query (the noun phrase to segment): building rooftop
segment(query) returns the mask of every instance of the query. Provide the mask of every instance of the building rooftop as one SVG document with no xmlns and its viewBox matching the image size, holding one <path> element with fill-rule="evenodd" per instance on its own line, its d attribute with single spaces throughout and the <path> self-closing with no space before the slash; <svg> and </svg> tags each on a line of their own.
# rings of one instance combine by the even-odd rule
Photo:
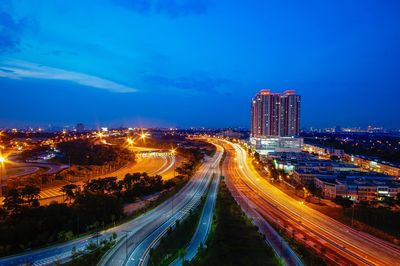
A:
<svg viewBox="0 0 400 266">
<path fill-rule="evenodd" d="M 382 160 L 378 157 L 372 156 L 356 155 L 349 155 L 352 156 L 366 160 L 370 161 L 374 161 L 378 163 L 386 165 L 397 168 L 400 168 L 400 165 L 395 163 L 389 162 Z"/>
<path fill-rule="evenodd" d="M 385 186 L 399 188 L 400 186 L 400 182 L 395 180 L 389 180 L 369 179 L 359 178 L 357 179 L 348 179 L 342 180 L 339 182 L 344 182 L 349 186 Z"/>
</svg>

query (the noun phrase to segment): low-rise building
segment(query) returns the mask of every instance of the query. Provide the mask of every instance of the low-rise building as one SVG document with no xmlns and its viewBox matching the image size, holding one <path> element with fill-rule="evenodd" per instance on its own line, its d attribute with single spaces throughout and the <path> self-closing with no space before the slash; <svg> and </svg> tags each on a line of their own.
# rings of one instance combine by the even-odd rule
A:
<svg viewBox="0 0 400 266">
<path fill-rule="evenodd" d="M 331 177 L 318 177 L 314 179 L 315 187 L 321 191 L 321 196 L 327 199 L 334 199 L 338 196 L 346 196 L 347 194 L 347 186 L 341 182 L 336 179 L 338 178 L 334 177 L 330 176 Z"/>
<path fill-rule="evenodd" d="M 344 157 L 345 155 L 344 150 L 342 149 L 336 149 L 331 147 L 327 147 L 319 146 L 308 144 L 304 144 L 304 151 L 306 151 L 310 153 L 315 153 L 319 155 L 326 156 L 336 156 L 340 158 Z"/>
<path fill-rule="evenodd" d="M 307 169 L 302 168 L 298 169 L 295 169 L 292 176 L 294 181 L 298 184 L 306 186 L 310 186 L 310 185 L 314 184 L 316 178 L 333 178 L 336 176 L 330 171 L 324 171 L 313 169 Z"/>
<path fill-rule="evenodd" d="M 389 176 L 380 176 L 373 173 L 366 173 L 362 175 L 334 176 L 328 177 L 316 176 L 314 180 L 315 187 L 320 190 L 323 197 L 327 199 L 333 199 L 338 196 L 346 197 L 356 201 L 369 201 L 375 199 L 380 199 L 384 197 L 389 197 L 396 198 L 400 192 L 400 182 Z"/>
<path fill-rule="evenodd" d="M 300 153 L 303 148 L 303 139 L 296 137 L 250 137 L 250 143 L 252 150 L 257 152 L 261 155 L 268 155 L 272 153 L 281 152 L 289 152 L 291 153 L 296 152 Z"/>
<path fill-rule="evenodd" d="M 386 162 L 381 161 L 377 158 L 368 157 L 364 156 L 347 155 L 346 154 L 345 159 L 354 164 L 365 169 L 376 172 L 382 173 L 399 178 L 400 178 L 400 166 L 396 165 Z"/>
</svg>

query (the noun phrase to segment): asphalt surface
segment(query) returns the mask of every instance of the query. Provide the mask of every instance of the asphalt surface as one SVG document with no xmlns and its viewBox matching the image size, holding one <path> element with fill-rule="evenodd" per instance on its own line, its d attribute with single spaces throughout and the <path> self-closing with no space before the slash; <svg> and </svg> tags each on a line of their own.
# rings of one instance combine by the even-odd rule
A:
<svg viewBox="0 0 400 266">
<path fill-rule="evenodd" d="M 102 232 L 98 237 L 91 235 L 70 241 L 50 246 L 49 247 L 36 250 L 29 251 L 11 256 L 0 258 L 0 266 L 5 265 L 21 265 L 25 264 L 36 265 L 53 265 L 56 261 L 63 262 L 68 261 L 71 255 L 71 252 L 75 247 L 77 251 L 79 250 L 84 250 L 89 243 L 99 241 L 110 237 L 115 231 L 120 239 L 123 235 L 123 231 L 133 227 L 138 227 L 144 220 L 148 220 L 150 219 L 142 216 L 139 218 L 129 222 Z M 159 161 L 156 164 L 154 160 L 148 161 L 147 159 L 142 161 L 136 169 L 140 169 L 142 171 L 148 171 L 154 174 L 164 171 L 166 167 L 170 169 L 170 163 L 164 165 L 163 161 Z M 59 188 L 53 193 L 59 193 Z M 150 213 L 154 212 L 154 209 L 153 209 Z"/>
<path fill-rule="evenodd" d="M 235 158 L 234 151 L 230 145 L 225 144 L 224 147 L 226 151 L 226 158 L 223 167 L 225 173 L 225 182 L 230 192 L 243 211 L 244 211 L 247 217 L 249 217 L 258 228 L 261 233 L 265 236 L 266 241 L 273 249 L 278 257 L 279 257 L 284 261 L 286 266 L 302 266 L 304 265 L 300 258 L 292 249 L 289 245 L 268 222 L 260 213 L 257 207 L 250 198 L 254 198 L 254 194 L 242 180 L 241 178 L 240 167 L 237 167 L 237 162 Z"/>
<path fill-rule="evenodd" d="M 162 236 L 166 233 L 169 228 L 174 226 L 176 222 L 184 217 L 200 203 L 201 198 L 204 194 L 212 177 L 217 171 L 218 165 L 223 153 L 220 146 L 213 158 L 207 158 L 195 175 L 176 195 L 156 208 L 137 219 L 137 223 L 131 223 L 125 229 L 126 237 L 119 242 L 101 261 L 99 265 L 145 265 L 149 257 L 149 253 L 150 249 L 157 245 Z"/>
<path fill-rule="evenodd" d="M 142 172 L 146 172 L 150 175 L 167 175 L 171 175 L 172 169 L 176 159 L 172 156 L 167 157 L 158 157 L 142 159 L 136 163 L 131 163 L 113 172 L 99 176 L 93 178 L 103 178 L 112 176 L 116 177 L 120 180 L 124 178 L 127 173 Z M 41 191 L 39 196 L 41 201 L 48 199 L 51 201 L 55 200 L 55 198 L 60 198 L 62 202 L 63 193 L 61 189 L 63 185 L 60 185 L 45 189 Z M 76 185 L 83 186 L 85 182 L 84 181 L 75 182 Z"/>
<path fill-rule="evenodd" d="M 179 258 L 170 265 L 177 266 L 181 266 L 184 260 L 187 261 L 191 261 L 196 255 L 200 246 L 206 242 L 211 226 L 212 225 L 214 209 L 217 197 L 218 188 L 220 177 L 219 175 L 215 175 L 212 180 L 212 181 L 203 210 L 199 222 L 198 226 L 193 237 L 191 241 L 186 249 L 186 252 L 184 258 Z"/>
<path fill-rule="evenodd" d="M 240 145 L 236 144 L 230 143 L 235 152 L 236 160 L 232 163 L 231 172 L 235 171 L 241 182 L 235 182 L 245 194 L 247 199 L 263 217 L 285 230 L 297 240 L 302 242 L 309 248 L 321 253 L 327 259 L 332 263 L 336 263 L 340 265 L 400 265 L 400 247 L 363 232 L 358 231 L 331 218 L 305 205 L 286 194 L 271 184 L 259 175 L 252 165 L 250 160 L 247 156 L 246 152 Z"/>
</svg>

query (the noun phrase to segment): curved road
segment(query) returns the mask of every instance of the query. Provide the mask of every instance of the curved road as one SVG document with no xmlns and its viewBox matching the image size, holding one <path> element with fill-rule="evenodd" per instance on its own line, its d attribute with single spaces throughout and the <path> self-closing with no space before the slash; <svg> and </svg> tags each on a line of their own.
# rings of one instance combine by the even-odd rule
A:
<svg viewBox="0 0 400 266">
<path fill-rule="evenodd" d="M 143 216 L 140 217 L 132 221 L 110 229 L 100 233 L 98 239 L 90 235 L 67 242 L 50 246 L 46 248 L 31 251 L 11 256 L 0 258 L 0 266 L 5 265 L 20 265 L 24 264 L 41 265 L 51 265 L 58 261 L 62 262 L 68 260 L 71 255 L 72 248 L 76 248 L 76 250 L 84 250 L 87 245 L 91 242 L 111 237 L 115 231 L 119 236 L 123 235 L 122 231 L 132 226 L 136 227 L 143 222 Z M 170 158 L 167 164 L 161 162 L 165 160 L 144 160 L 136 165 L 134 169 L 142 172 L 147 171 L 153 174 L 159 174 L 171 168 L 170 164 L 174 161 Z M 53 193 L 60 193 L 58 187 Z M 134 168 L 128 168 L 129 170 Z M 154 162 L 158 161 L 158 163 Z"/>
<path fill-rule="evenodd" d="M 143 159 L 140 160 L 136 163 L 131 163 L 111 173 L 95 177 L 93 178 L 101 178 L 113 176 L 119 179 L 123 179 L 127 173 L 142 172 L 146 172 L 150 175 L 163 175 L 172 176 L 172 169 L 176 159 L 173 155 L 168 157 L 155 157 Z M 64 192 L 60 192 L 63 185 L 59 185 L 51 188 L 43 189 L 40 193 L 40 199 L 44 200 L 48 199 L 52 201 L 56 198 L 62 198 Z M 81 186 L 86 182 L 82 181 L 79 181 L 74 183 Z"/>
<path fill-rule="evenodd" d="M 142 217 L 143 221 L 141 221 L 137 224 L 131 224 L 131 226 L 125 229 L 126 236 L 123 241 L 119 242 L 102 260 L 100 265 L 144 265 L 147 261 L 149 257 L 149 252 L 151 248 L 155 246 L 168 229 L 174 225 L 178 219 L 182 219 L 192 209 L 199 204 L 202 195 L 204 194 L 212 175 L 217 167 L 222 156 L 222 149 L 220 146 L 213 158 L 207 158 L 193 178 L 173 197 Z"/>
<path fill-rule="evenodd" d="M 236 184 L 243 186 L 248 198 L 256 207 L 257 211 L 274 222 L 283 229 L 289 231 L 297 240 L 302 239 L 310 246 L 315 249 L 320 251 L 322 256 L 324 256 L 333 263 L 352 265 L 400 265 L 400 248 L 392 244 L 365 233 L 358 231 L 335 220 L 305 205 L 301 204 L 296 200 L 284 193 L 261 177 L 254 168 L 244 149 L 238 144 L 228 143 L 234 148 L 237 159 L 230 168 L 236 170 L 241 182 Z M 322 251 L 320 247 L 325 247 Z"/>
<path fill-rule="evenodd" d="M 177 266 L 181 266 L 184 260 L 187 261 L 191 261 L 196 255 L 200 246 L 206 242 L 211 226 L 212 225 L 214 209 L 217 197 L 218 188 L 220 177 L 219 175 L 215 175 L 212 180 L 211 186 L 208 193 L 197 228 L 187 248 L 186 247 L 186 252 L 184 258 L 179 258 L 170 265 Z"/>
</svg>

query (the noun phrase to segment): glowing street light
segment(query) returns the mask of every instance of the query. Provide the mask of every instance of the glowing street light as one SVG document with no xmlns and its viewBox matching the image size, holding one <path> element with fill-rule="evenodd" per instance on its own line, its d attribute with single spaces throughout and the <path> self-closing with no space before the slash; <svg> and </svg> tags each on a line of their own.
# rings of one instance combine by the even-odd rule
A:
<svg viewBox="0 0 400 266">
<path fill-rule="evenodd" d="M 175 157 L 176 151 L 176 149 L 174 148 L 170 150 L 170 154 Z M 175 171 L 176 161 L 174 157 L 174 163 L 173 168 L 174 166 L 173 176 L 175 179 Z"/>
<path fill-rule="evenodd" d="M 126 140 L 129 145 L 133 145 L 135 143 L 133 139 L 129 137 L 130 138 L 126 138 L 128 139 Z"/>
<path fill-rule="evenodd" d="M 0 199 L 3 195 L 2 181 L 3 177 L 3 168 L 5 173 L 5 167 L 4 165 L 7 161 L 7 156 L 0 153 Z"/>
<path fill-rule="evenodd" d="M 4 165 L 4 164 L 7 160 L 7 158 L 5 156 L 1 155 L 0 156 L 0 164 Z"/>
<path fill-rule="evenodd" d="M 102 132 L 98 132 L 97 131 L 96 136 L 101 139 L 102 137 L 103 139 L 104 135 Z"/>
<path fill-rule="evenodd" d="M 146 133 L 141 133 L 140 136 L 141 139 L 144 140 L 147 138 L 148 134 Z"/>
</svg>

